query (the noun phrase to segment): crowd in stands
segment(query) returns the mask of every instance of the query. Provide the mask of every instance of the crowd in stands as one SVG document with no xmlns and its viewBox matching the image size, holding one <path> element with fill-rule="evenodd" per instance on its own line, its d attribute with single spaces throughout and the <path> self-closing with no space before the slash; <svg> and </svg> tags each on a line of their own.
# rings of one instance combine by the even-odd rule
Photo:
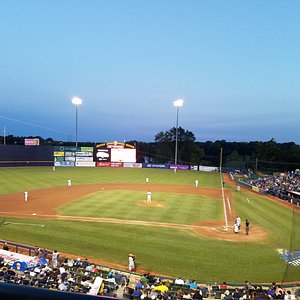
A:
<svg viewBox="0 0 300 300">
<path fill-rule="evenodd" d="M 0 257 L 0 281 L 21 285 L 25 285 L 35 287 L 46 288 L 54 290 L 83 293 L 89 293 L 94 281 L 97 276 L 107 278 L 107 282 L 103 281 L 103 287 L 99 290 L 99 294 L 104 295 L 113 296 L 114 291 L 118 288 L 118 284 L 125 285 L 126 283 L 126 277 L 121 276 L 116 272 L 108 272 L 105 276 L 99 266 L 89 263 L 88 259 L 82 260 L 78 258 L 74 260 L 70 258 L 60 259 L 59 254 L 55 249 L 50 256 L 48 250 L 36 248 L 34 251 L 34 255 L 43 258 L 47 258 L 48 263 L 42 265 L 39 264 L 33 268 L 26 268 L 26 270 L 20 270 L 15 268 Z M 2 249 L 7 250 L 8 246 L 4 244 Z"/>
<path fill-rule="evenodd" d="M 99 290 L 98 295 L 109 296 L 133 300 L 177 300 L 190 299 L 201 300 L 204 298 L 212 298 L 224 300 L 236 300 L 241 299 L 258 300 L 269 299 L 296 300 L 295 295 L 289 290 L 282 289 L 280 285 L 273 283 L 268 287 L 256 286 L 247 281 L 243 285 L 238 288 L 231 286 L 226 283 L 210 285 L 197 283 L 195 280 L 188 280 L 180 277 L 176 279 L 165 278 L 148 273 L 140 275 L 134 273 L 106 268 L 96 264 L 90 263 L 88 259 L 73 259 L 60 257 L 60 253 L 56 250 L 50 251 L 36 247 L 33 252 L 33 256 L 46 258 L 47 263 L 23 270 L 15 268 L 0 257 L 0 281 L 13 284 L 44 288 L 66 292 L 89 293 L 96 278 L 102 277 L 103 282 Z M 4 242 L 3 250 L 9 251 L 8 245 Z"/>
<path fill-rule="evenodd" d="M 288 201 L 297 205 L 300 205 L 300 174 L 299 170 L 294 171 L 276 174 L 264 177 L 260 177 L 257 179 L 252 179 L 248 180 L 248 183 L 260 189 L 269 194 L 282 199 Z"/>
</svg>

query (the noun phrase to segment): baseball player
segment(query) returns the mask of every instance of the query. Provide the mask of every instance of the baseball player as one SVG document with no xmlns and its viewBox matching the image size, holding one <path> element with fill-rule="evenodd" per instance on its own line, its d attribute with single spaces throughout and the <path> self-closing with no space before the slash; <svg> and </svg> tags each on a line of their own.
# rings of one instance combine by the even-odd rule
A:
<svg viewBox="0 0 300 300">
<path fill-rule="evenodd" d="M 27 203 L 28 199 L 28 191 L 25 191 L 24 194 L 24 201 L 26 201 Z"/>
<path fill-rule="evenodd" d="M 149 190 L 147 193 L 147 202 L 151 202 L 151 193 Z"/>
<path fill-rule="evenodd" d="M 236 222 L 238 226 L 238 227 L 240 231 L 241 223 L 241 219 L 238 215 L 236 218 Z"/>
<path fill-rule="evenodd" d="M 198 183 L 199 183 L 197 179 L 195 181 L 195 186 L 198 187 Z"/>
<path fill-rule="evenodd" d="M 68 186 L 71 187 L 72 185 L 71 181 L 72 180 L 68 179 Z"/>
<path fill-rule="evenodd" d="M 149 178 L 147 176 L 146 181 L 146 183 L 149 183 Z"/>
<path fill-rule="evenodd" d="M 238 233 L 239 231 L 239 227 L 237 223 L 235 223 L 234 226 L 234 233 Z"/>
</svg>

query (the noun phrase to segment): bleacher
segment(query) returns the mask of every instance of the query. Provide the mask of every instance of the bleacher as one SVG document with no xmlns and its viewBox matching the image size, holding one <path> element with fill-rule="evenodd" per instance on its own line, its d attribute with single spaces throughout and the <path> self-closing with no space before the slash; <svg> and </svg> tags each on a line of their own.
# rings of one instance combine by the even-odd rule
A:
<svg viewBox="0 0 300 300">
<path fill-rule="evenodd" d="M 0 258 L 0 299 L 13 299 L 14 295 L 18 296 L 21 292 L 29 293 L 28 297 L 23 295 L 21 299 L 76 299 L 83 296 L 96 295 L 105 298 L 130 299 L 153 300 L 158 299 L 167 300 L 198 299 L 209 298 L 227 300 L 248 299 L 251 293 L 255 293 L 259 295 L 267 295 L 269 285 L 262 286 L 260 285 L 247 288 L 242 284 L 229 284 L 225 287 L 221 284 L 213 284 L 202 282 L 193 282 L 196 285 L 191 288 L 191 282 L 185 281 L 184 284 L 178 284 L 174 278 L 168 278 L 151 275 L 148 273 L 143 275 L 92 263 L 93 271 L 88 271 L 83 266 L 83 262 L 75 260 L 73 264 L 71 259 L 66 259 L 60 264 L 66 268 L 67 277 L 62 281 L 62 275 L 65 272 L 59 273 L 58 269 L 50 269 L 52 251 L 47 250 L 49 264 L 37 267 L 49 277 L 41 276 L 39 272 L 35 273 L 35 267 L 32 266 L 21 272 L 16 266 L 16 262 L 8 262 Z M 29 246 L 0 240 L 0 247 L 7 246 L 10 251 L 3 250 L 7 257 L 12 256 L 16 253 L 26 255 L 32 259 L 36 248 Z M 140 290 L 140 296 L 135 296 L 135 291 L 138 281 L 142 287 Z M 22 274 L 25 276 L 3 276 L 10 271 L 11 274 Z M 40 294 L 40 298 L 30 298 L 30 294 L 36 294 Z M 295 290 L 297 285 L 286 286 Z M 10 297 L 8 297 L 8 291 L 10 291 Z M 47 273 L 48 267 L 51 271 Z"/>
</svg>

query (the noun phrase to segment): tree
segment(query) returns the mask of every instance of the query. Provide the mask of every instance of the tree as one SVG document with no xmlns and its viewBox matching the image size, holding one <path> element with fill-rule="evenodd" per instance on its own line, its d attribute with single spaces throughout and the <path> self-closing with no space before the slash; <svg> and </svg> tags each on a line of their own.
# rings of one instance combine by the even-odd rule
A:
<svg viewBox="0 0 300 300">
<path fill-rule="evenodd" d="M 191 162 L 191 156 L 195 149 L 195 135 L 190 131 L 186 130 L 179 126 L 178 131 L 178 162 L 187 164 Z M 168 158 L 169 162 L 173 161 L 176 137 L 176 128 L 174 127 L 167 131 L 164 132 L 162 131 L 155 135 L 155 142 L 161 145 L 160 146 L 161 153 L 163 157 Z"/>
</svg>

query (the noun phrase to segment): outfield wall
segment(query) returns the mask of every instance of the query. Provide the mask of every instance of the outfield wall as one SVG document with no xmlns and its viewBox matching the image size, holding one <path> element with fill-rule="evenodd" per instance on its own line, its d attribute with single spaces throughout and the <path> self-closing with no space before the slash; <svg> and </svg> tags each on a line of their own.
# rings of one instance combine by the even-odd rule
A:
<svg viewBox="0 0 300 300">
<path fill-rule="evenodd" d="M 219 167 L 192 165 L 161 163 L 138 163 L 133 160 L 132 152 L 136 149 L 118 149 L 125 151 L 126 157 L 129 156 L 128 161 L 115 161 L 111 160 L 111 150 L 117 150 L 115 149 L 103 149 L 96 147 L 55 146 L 45 146 L 33 145 L 29 146 L 19 145 L 0 145 L 0 167 L 25 167 L 44 166 L 67 167 L 98 167 L 129 168 L 153 168 L 160 169 L 185 170 L 213 172 L 217 172 Z M 126 153 L 130 151 L 130 154 Z"/>
<path fill-rule="evenodd" d="M 0 167 L 16 167 L 39 166 L 53 166 L 53 147 L 49 146 L 34 146 L 12 145 L 0 145 Z"/>
</svg>

